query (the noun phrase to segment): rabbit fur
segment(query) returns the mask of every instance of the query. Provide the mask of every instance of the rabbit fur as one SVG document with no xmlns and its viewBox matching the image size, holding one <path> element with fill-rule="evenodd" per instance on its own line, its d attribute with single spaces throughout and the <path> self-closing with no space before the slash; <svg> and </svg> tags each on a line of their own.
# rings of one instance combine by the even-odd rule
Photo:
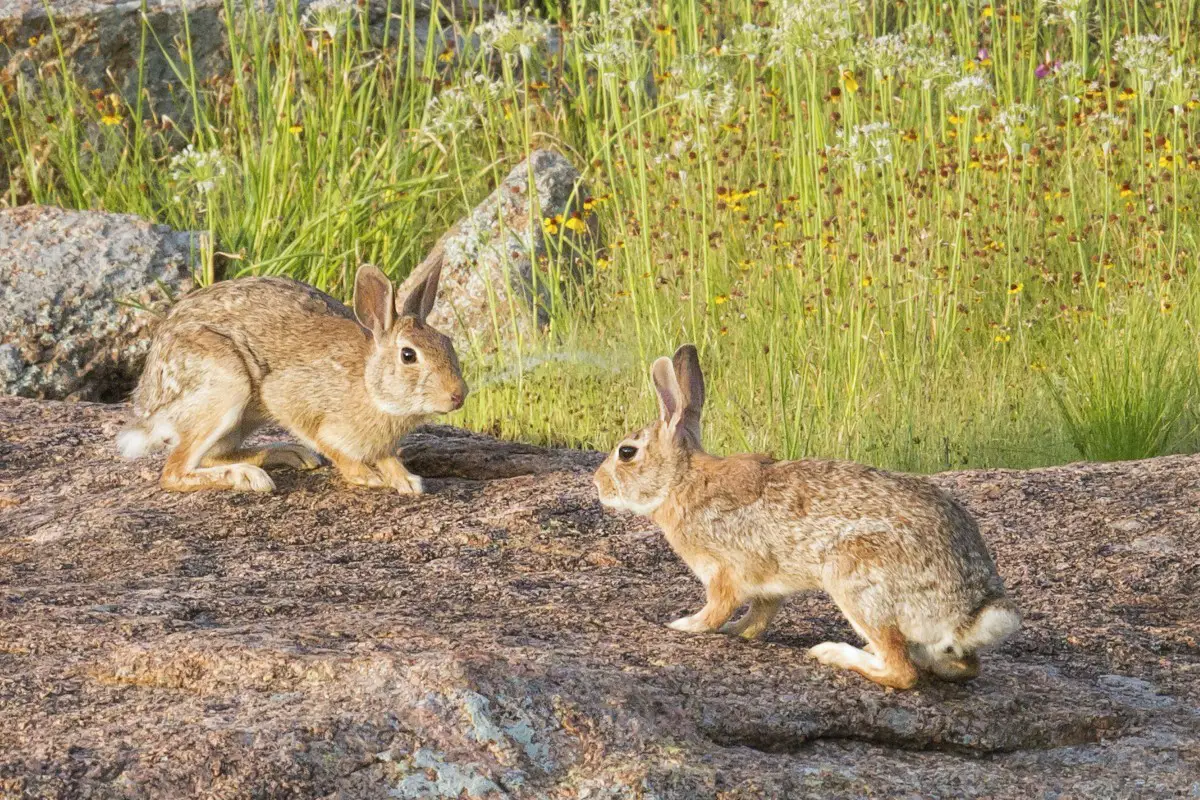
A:
<svg viewBox="0 0 1200 800">
<path fill-rule="evenodd" d="M 320 466 L 319 454 L 330 460 L 350 484 L 391 488 L 403 493 L 421 493 L 423 484 L 399 460 L 395 445 L 403 435 L 431 415 L 461 408 L 468 391 L 451 340 L 425 323 L 436 297 L 439 275 L 437 269 L 403 301 L 394 297 L 393 285 L 379 269 L 365 264 L 356 273 L 353 313 L 337 300 L 301 282 L 279 277 L 253 277 L 215 284 L 181 299 L 156 330 L 133 401 L 136 419 L 117 436 L 119 449 L 133 459 L 162 444 L 171 448 L 160 481 L 164 489 L 180 491 L 216 488 L 271 492 L 275 485 L 263 466 L 281 465 L 305 470 Z M 268 420 L 277 422 L 302 442 L 247 449 L 242 441 Z"/>
<path fill-rule="evenodd" d="M 660 419 L 623 439 L 599 467 L 593 480 L 604 505 L 650 516 L 662 529 L 668 542 L 706 587 L 707 602 L 700 611 L 670 623 L 673 629 L 690 632 L 720 631 L 753 639 L 764 632 L 786 597 L 804 591 L 825 590 L 868 646 L 864 650 L 846 643 L 824 642 L 808 652 L 824 664 L 850 669 L 882 685 L 901 689 L 913 686 L 922 672 L 950 680 L 969 680 L 979 673 L 978 649 L 997 643 L 1017 630 L 1021 622 L 970 513 L 930 482 L 917 476 L 892 473 L 850 462 L 818 460 L 776 461 L 761 455 L 712 456 L 702 449 L 700 421 L 705 389 L 695 346 L 683 345 L 672 359 L 660 358 L 652 366 L 652 379 L 659 401 Z M 735 622 L 727 622 L 741 605 L 749 604 L 748 612 Z"/>
</svg>

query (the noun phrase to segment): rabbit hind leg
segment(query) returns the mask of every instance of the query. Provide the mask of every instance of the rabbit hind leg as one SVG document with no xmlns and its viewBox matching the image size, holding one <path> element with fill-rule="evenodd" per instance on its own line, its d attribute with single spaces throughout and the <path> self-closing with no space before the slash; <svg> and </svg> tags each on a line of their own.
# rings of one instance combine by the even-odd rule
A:
<svg viewBox="0 0 1200 800">
<path fill-rule="evenodd" d="M 252 391 L 249 379 L 239 364 L 212 364 L 204 385 L 181 399 L 172 414 L 176 429 L 180 431 L 178 444 L 168 456 L 161 479 L 162 488 L 171 491 L 190 491 L 210 489 L 269 492 L 275 488 L 272 480 L 259 465 L 229 459 L 241 443 L 243 419 Z"/>
</svg>

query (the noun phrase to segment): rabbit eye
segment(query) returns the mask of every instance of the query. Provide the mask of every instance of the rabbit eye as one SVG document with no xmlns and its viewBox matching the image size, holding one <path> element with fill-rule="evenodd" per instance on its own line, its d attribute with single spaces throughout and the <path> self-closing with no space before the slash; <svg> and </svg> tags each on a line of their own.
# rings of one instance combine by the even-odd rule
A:
<svg viewBox="0 0 1200 800">
<path fill-rule="evenodd" d="M 417 354 L 412 348 L 406 347 L 401 349 L 401 357 L 404 364 L 414 364 L 417 360 Z"/>
<path fill-rule="evenodd" d="M 621 461 L 625 461 L 627 462 L 633 459 L 639 450 L 635 447 L 630 445 L 624 445 L 618 448 L 618 456 Z"/>
</svg>

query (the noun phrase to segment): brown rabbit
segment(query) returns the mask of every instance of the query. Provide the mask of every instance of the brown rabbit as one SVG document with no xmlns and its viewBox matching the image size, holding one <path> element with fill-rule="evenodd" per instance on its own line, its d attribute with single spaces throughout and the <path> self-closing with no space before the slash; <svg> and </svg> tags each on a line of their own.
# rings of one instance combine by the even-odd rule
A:
<svg viewBox="0 0 1200 800">
<path fill-rule="evenodd" d="M 700 422 L 705 388 L 695 346 L 683 345 L 672 359 L 660 358 L 653 364 L 652 377 L 660 405 L 660 420 L 622 440 L 594 475 L 599 497 L 605 505 L 649 516 L 662 528 L 670 545 L 706 586 L 707 603 L 699 612 L 670 623 L 673 629 L 692 632 L 722 631 L 753 639 L 765 631 L 784 598 L 803 591 L 825 590 L 868 645 L 863 649 L 835 641 L 818 644 L 808 652 L 822 663 L 853 670 L 886 687 L 909 688 L 917 681 L 919 668 L 949 680 L 969 680 L 979 673 L 978 649 L 998 642 L 1018 630 L 1021 617 L 1011 602 L 971 515 L 927 480 L 846 462 L 811 460 L 778 462 L 762 456 L 715 457 L 702 450 Z M 736 622 L 725 623 L 746 602 L 750 610 Z"/>
<path fill-rule="evenodd" d="M 421 493 L 421 480 L 403 466 L 395 449 L 399 438 L 430 415 L 460 409 L 468 392 L 451 340 L 425 323 L 438 291 L 438 269 L 403 302 L 394 297 L 393 285 L 379 269 L 365 264 L 356 274 L 353 314 L 337 300 L 301 282 L 277 277 L 248 278 L 215 284 L 181 300 L 157 328 L 133 402 L 138 419 L 119 434 L 118 445 L 128 459 L 164 443 L 171 448 L 161 479 L 163 489 L 182 491 L 215 488 L 271 492 L 275 485 L 262 467 L 276 464 L 309 470 L 321 464 L 317 452 L 329 459 L 349 483 L 373 487 L 389 486 L 402 493 Z M 276 421 L 306 445 L 278 444 L 258 449 L 244 449 L 243 440 L 264 421 Z"/>
</svg>

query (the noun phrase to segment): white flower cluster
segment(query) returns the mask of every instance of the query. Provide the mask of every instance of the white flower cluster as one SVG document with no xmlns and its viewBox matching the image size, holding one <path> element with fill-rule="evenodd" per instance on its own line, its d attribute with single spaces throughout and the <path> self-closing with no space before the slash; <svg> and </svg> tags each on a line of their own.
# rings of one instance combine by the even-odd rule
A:
<svg viewBox="0 0 1200 800">
<path fill-rule="evenodd" d="M 586 46 L 584 53 L 584 60 L 595 69 L 601 78 L 608 79 L 631 76 L 635 72 L 632 68 L 640 62 L 642 55 L 633 40 L 626 38 L 617 39 L 600 39 Z"/>
<path fill-rule="evenodd" d="M 545 22 L 525 12 L 498 12 L 488 21 L 478 26 L 475 30 L 483 50 L 499 52 L 507 58 L 518 54 L 523 61 L 529 61 L 536 49 L 545 42 L 549 29 Z"/>
<path fill-rule="evenodd" d="M 943 32 L 933 32 L 928 26 L 918 23 L 898 34 L 890 34 L 860 41 L 854 49 L 855 60 L 871 69 L 876 79 L 887 77 L 909 77 L 929 88 L 934 81 L 950 77 L 956 73 L 956 63 L 950 52 L 950 42 Z"/>
<path fill-rule="evenodd" d="M 431 137 L 439 140 L 445 138 L 452 139 L 474 127 L 487 110 L 479 98 L 458 87 L 449 87 L 430 99 L 426 107 L 425 121 L 422 130 Z"/>
<path fill-rule="evenodd" d="M 972 73 L 962 77 L 947 86 L 944 91 L 944 97 L 947 105 L 963 113 L 972 112 L 977 110 L 989 102 L 994 95 L 994 91 L 989 79 L 984 75 L 977 73 Z"/>
<path fill-rule="evenodd" d="M 1147 92 L 1152 91 L 1154 86 L 1169 82 L 1182 75 L 1182 68 L 1170 52 L 1169 43 L 1164 37 L 1152 33 L 1125 37 L 1117 41 L 1114 47 L 1114 58 L 1125 69 L 1143 82 Z"/>
<path fill-rule="evenodd" d="M 787 0 L 780 11 L 777 24 L 769 36 L 772 64 L 794 57 L 821 56 L 835 50 L 853 37 L 853 13 L 862 11 L 862 0 Z"/>
<path fill-rule="evenodd" d="M 732 82 L 727 79 L 716 60 L 699 56 L 680 59 L 671 70 L 672 79 L 677 85 L 673 98 L 683 110 L 691 116 L 717 122 L 726 119 L 736 108 L 736 90 Z"/>
<path fill-rule="evenodd" d="M 856 173 L 860 174 L 872 168 L 882 168 L 893 161 L 893 137 L 890 122 L 873 122 L 855 126 L 849 130 L 838 129 L 836 133 L 838 144 L 827 149 L 827 153 L 836 161 L 843 161 L 851 164 Z"/>
<path fill-rule="evenodd" d="M 169 165 L 169 176 L 176 190 L 175 201 L 181 201 L 184 192 L 194 191 L 203 198 L 215 189 L 220 179 L 228 173 L 228 163 L 219 150 L 198 150 L 189 144 L 185 149 L 171 158 Z"/>
<path fill-rule="evenodd" d="M 1073 25 L 1081 20 L 1086 21 L 1088 17 L 1088 10 L 1089 0 L 1057 0 L 1049 5 L 1050 11 L 1047 22 L 1062 21 Z"/>
<path fill-rule="evenodd" d="M 348 24 L 355 10 L 354 0 L 314 0 L 305 10 L 301 18 L 301 25 L 306 29 L 315 33 L 324 33 L 331 39 L 336 37 Z"/>
<path fill-rule="evenodd" d="M 1110 151 L 1114 140 L 1122 134 L 1122 130 L 1126 123 L 1124 118 L 1108 112 L 1097 112 L 1086 117 L 1085 124 L 1097 139 L 1102 151 L 1106 156 Z"/>
<path fill-rule="evenodd" d="M 1031 125 L 1036 117 L 1037 111 L 1031 106 L 1019 103 L 1015 103 L 1005 107 L 997 113 L 992 122 L 1009 155 L 1013 155 L 1020 145 L 1030 140 L 1033 132 Z"/>
</svg>

